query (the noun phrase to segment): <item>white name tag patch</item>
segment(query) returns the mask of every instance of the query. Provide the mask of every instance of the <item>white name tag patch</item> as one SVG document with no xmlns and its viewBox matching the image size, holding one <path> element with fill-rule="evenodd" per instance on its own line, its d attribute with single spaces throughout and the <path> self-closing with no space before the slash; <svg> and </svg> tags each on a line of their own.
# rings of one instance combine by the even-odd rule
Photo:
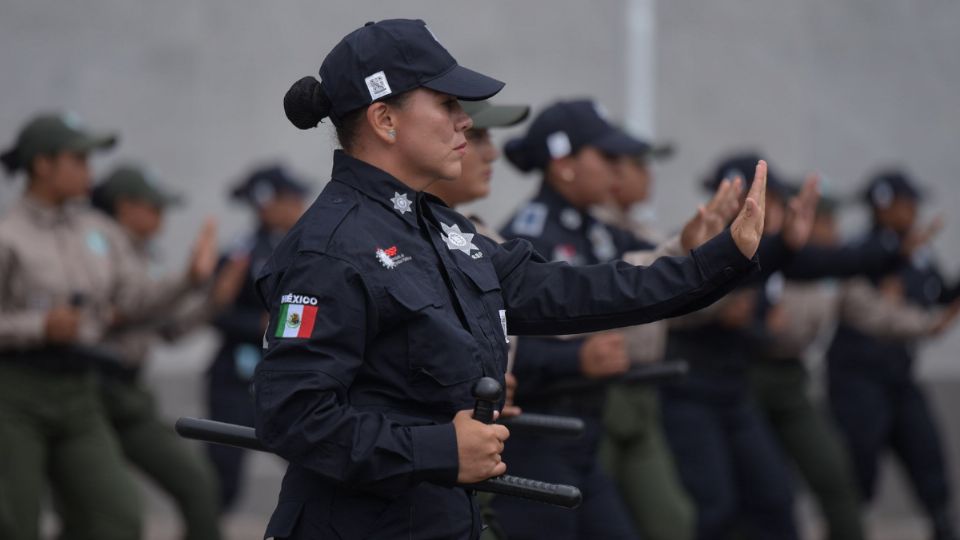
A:
<svg viewBox="0 0 960 540">
<path fill-rule="evenodd" d="M 384 72 L 380 71 L 365 78 L 365 82 L 372 100 L 391 94 L 392 92 Z"/>
</svg>

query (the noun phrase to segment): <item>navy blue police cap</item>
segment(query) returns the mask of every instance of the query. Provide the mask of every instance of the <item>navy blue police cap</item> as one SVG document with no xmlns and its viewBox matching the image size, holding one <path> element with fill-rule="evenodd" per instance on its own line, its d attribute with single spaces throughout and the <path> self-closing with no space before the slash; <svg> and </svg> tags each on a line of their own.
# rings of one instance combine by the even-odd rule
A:
<svg viewBox="0 0 960 540">
<path fill-rule="evenodd" d="M 488 99 L 500 91 L 505 83 L 459 65 L 453 56 L 444 48 L 422 20 L 392 19 L 375 22 L 371 22 L 345 36 L 326 56 L 319 70 L 320 81 L 308 76 L 297 82 L 285 98 L 285 107 L 289 120 L 303 130 L 314 127 L 325 117 L 329 116 L 335 125 L 339 125 L 345 115 L 383 99 L 422 87 L 453 96 L 461 100 L 471 101 Z M 295 94 L 304 94 L 318 103 L 312 115 L 290 104 L 291 100 L 302 97 Z"/>
<path fill-rule="evenodd" d="M 919 201 L 922 197 L 922 191 L 907 173 L 900 169 L 891 168 L 881 170 L 873 174 L 868 181 L 863 196 L 867 203 L 874 207 L 881 208 L 886 208 L 897 198 Z"/>
<path fill-rule="evenodd" d="M 745 193 L 752 183 L 757 163 L 763 158 L 759 153 L 751 151 L 731 153 L 720 160 L 713 170 L 702 182 L 702 186 L 708 191 L 716 191 L 724 179 L 732 180 L 737 177 L 741 177 L 744 181 Z M 784 199 L 791 197 L 798 190 L 783 179 L 775 169 L 771 167 L 768 160 L 767 181 L 767 190 Z"/>
<path fill-rule="evenodd" d="M 231 197 L 236 200 L 247 202 L 257 209 L 280 194 L 290 194 L 302 196 L 308 192 L 308 185 L 304 182 L 290 173 L 287 169 L 280 165 L 270 165 L 256 169 L 252 172 L 231 191 Z"/>
<path fill-rule="evenodd" d="M 632 155 L 639 156 L 647 154 L 653 149 L 650 145 L 631 136 L 608 121 L 604 112 L 594 101 L 587 99 L 556 102 L 540 112 L 530 125 L 525 135 L 509 140 L 504 147 L 505 155 L 512 164 L 524 172 L 545 168 L 550 161 L 574 154 L 584 147 L 593 147 L 608 155 Z"/>
</svg>

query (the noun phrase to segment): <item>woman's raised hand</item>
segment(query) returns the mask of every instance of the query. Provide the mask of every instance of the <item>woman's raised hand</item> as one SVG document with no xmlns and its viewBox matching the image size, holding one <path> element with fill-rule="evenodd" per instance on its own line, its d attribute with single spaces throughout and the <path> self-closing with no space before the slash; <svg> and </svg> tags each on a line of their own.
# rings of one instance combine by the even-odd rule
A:
<svg viewBox="0 0 960 540">
<path fill-rule="evenodd" d="M 731 233 L 734 241 L 743 255 L 748 258 L 752 258 L 758 249 L 763 234 L 765 211 L 765 198 L 767 175 L 767 163 L 761 159 L 756 167 L 754 180 L 741 209 L 739 213 L 731 225 Z"/>
</svg>

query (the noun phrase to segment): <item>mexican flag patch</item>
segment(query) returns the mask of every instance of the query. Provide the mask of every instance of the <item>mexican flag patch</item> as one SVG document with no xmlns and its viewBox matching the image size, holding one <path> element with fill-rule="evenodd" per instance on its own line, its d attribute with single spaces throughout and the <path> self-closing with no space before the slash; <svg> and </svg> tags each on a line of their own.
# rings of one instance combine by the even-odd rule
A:
<svg viewBox="0 0 960 540">
<path fill-rule="evenodd" d="M 289 294 L 283 296 L 275 331 L 275 338 L 309 338 L 313 331 L 319 302 L 313 297 Z"/>
</svg>

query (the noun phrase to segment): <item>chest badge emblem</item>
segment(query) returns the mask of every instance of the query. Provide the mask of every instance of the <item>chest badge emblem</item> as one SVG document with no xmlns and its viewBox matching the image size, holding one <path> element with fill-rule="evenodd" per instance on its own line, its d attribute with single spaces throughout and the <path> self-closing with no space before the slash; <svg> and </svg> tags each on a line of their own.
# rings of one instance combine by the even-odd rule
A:
<svg viewBox="0 0 960 540">
<path fill-rule="evenodd" d="M 396 245 L 386 248 L 382 248 L 378 247 L 375 252 L 376 258 L 384 268 L 393 269 L 399 265 L 412 259 L 412 257 L 400 253 L 398 247 Z"/>
<path fill-rule="evenodd" d="M 413 210 L 411 209 L 412 202 L 408 198 L 406 193 L 402 193 L 395 192 L 394 197 L 390 199 L 393 204 L 393 208 L 402 215 Z"/>
<path fill-rule="evenodd" d="M 462 232 L 457 224 L 451 226 L 443 223 L 440 224 L 443 230 L 441 237 L 450 250 L 458 250 L 470 256 L 473 250 L 480 251 L 479 248 L 471 241 L 476 234 Z"/>
</svg>

